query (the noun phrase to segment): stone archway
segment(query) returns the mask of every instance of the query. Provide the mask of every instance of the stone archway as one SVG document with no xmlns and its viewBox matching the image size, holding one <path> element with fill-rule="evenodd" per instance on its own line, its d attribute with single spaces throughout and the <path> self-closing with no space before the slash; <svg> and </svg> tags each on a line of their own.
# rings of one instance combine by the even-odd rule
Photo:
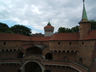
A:
<svg viewBox="0 0 96 72">
<path fill-rule="evenodd" d="M 47 53 L 45 56 L 46 59 L 48 60 L 52 60 L 53 58 L 52 53 Z"/>
<path fill-rule="evenodd" d="M 42 49 L 38 47 L 34 46 L 32 47 L 30 47 L 26 49 L 26 55 L 35 54 L 37 55 L 38 53 L 39 55 L 42 54 Z"/>
<path fill-rule="evenodd" d="M 35 62 L 30 62 L 26 64 L 25 67 L 25 72 L 42 72 L 42 70 L 40 66 Z"/>
<path fill-rule="evenodd" d="M 24 64 L 21 68 L 21 72 L 44 72 L 44 68 L 39 62 L 35 61 L 28 61 L 25 63 Z"/>
</svg>

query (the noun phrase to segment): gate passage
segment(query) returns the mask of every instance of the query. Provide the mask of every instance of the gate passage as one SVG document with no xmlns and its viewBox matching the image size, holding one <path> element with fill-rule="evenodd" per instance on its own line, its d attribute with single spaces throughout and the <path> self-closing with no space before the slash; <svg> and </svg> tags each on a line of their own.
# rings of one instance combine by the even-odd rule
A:
<svg viewBox="0 0 96 72">
<path fill-rule="evenodd" d="M 42 70 L 40 66 L 40 65 L 35 62 L 30 62 L 26 64 L 25 67 L 25 72 L 42 72 Z"/>
</svg>

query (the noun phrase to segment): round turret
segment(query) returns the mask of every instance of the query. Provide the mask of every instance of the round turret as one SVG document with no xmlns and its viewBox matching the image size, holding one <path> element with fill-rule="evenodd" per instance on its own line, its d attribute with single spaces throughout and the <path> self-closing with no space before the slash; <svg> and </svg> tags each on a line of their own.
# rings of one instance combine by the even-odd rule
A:
<svg viewBox="0 0 96 72">
<path fill-rule="evenodd" d="M 47 26 L 44 27 L 45 35 L 45 36 L 49 36 L 53 35 L 54 28 L 55 27 L 51 26 L 50 22 L 48 22 Z"/>
</svg>

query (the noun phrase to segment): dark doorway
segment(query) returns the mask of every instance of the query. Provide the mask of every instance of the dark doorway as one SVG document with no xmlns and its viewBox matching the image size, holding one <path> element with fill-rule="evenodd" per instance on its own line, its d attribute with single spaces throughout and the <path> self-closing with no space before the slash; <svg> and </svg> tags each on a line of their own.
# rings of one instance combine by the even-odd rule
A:
<svg viewBox="0 0 96 72">
<path fill-rule="evenodd" d="M 47 53 L 45 56 L 46 59 L 48 60 L 52 60 L 53 58 L 52 54 L 51 53 Z"/>
<path fill-rule="evenodd" d="M 25 67 L 25 72 L 42 72 L 42 70 L 39 64 L 38 64 L 34 62 L 30 62 L 26 64 Z"/>
<path fill-rule="evenodd" d="M 22 51 L 18 51 L 17 58 L 23 58 L 23 54 L 24 55 Z"/>
</svg>

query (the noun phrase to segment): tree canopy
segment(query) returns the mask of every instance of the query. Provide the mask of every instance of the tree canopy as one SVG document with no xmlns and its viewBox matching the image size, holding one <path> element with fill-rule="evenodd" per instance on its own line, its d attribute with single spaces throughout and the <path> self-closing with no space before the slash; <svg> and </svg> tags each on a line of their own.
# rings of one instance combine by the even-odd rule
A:
<svg viewBox="0 0 96 72">
<path fill-rule="evenodd" d="M 0 22 L 0 33 L 12 33 L 21 34 L 29 36 L 31 35 L 31 29 L 25 26 L 21 25 L 15 25 L 11 27 L 10 28 L 7 24 L 3 23 Z"/>
<path fill-rule="evenodd" d="M 71 30 L 73 32 L 79 32 L 79 26 L 74 26 L 76 27 L 72 27 Z"/>
<path fill-rule="evenodd" d="M 31 29 L 25 26 L 21 25 L 15 25 L 10 28 L 13 33 L 26 35 L 29 36 L 31 35 Z"/>
<path fill-rule="evenodd" d="M 79 26 L 74 26 L 76 27 L 69 28 L 61 27 L 58 29 L 58 33 L 63 33 L 66 32 L 64 33 L 68 32 L 66 33 L 71 32 L 79 32 Z M 91 28 L 92 30 L 96 30 L 96 21 L 94 20 L 89 21 L 91 24 Z"/>
<path fill-rule="evenodd" d="M 2 32 L 7 33 L 11 33 L 12 31 L 10 29 L 7 24 L 3 23 L 0 22 L 0 33 L 4 33 Z"/>
<path fill-rule="evenodd" d="M 75 32 L 79 32 L 79 26 L 74 26 L 76 27 L 69 28 L 61 27 L 58 29 L 58 33 L 64 33 Z"/>
<path fill-rule="evenodd" d="M 91 28 L 92 30 L 96 30 L 96 21 L 92 20 L 90 21 L 91 23 Z"/>
</svg>

